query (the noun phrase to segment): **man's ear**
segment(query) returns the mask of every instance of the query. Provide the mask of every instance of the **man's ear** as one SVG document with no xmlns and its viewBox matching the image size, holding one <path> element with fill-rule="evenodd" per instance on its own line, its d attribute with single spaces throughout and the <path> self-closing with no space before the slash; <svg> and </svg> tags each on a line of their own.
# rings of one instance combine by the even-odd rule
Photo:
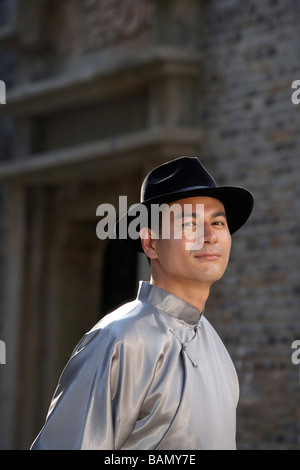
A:
<svg viewBox="0 0 300 470">
<path fill-rule="evenodd" d="M 156 259 L 157 258 L 155 241 L 156 241 L 153 236 L 151 228 L 145 227 L 140 230 L 140 237 L 142 246 L 144 251 L 148 258 L 152 259 Z"/>
</svg>

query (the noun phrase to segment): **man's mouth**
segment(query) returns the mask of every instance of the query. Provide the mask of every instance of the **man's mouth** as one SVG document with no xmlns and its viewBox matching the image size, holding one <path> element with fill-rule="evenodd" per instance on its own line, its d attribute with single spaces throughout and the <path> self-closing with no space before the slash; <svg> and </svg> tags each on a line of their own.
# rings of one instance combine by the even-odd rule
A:
<svg viewBox="0 0 300 470">
<path fill-rule="evenodd" d="M 219 252 L 211 251 L 212 252 L 206 251 L 208 252 L 204 251 L 206 252 L 201 252 L 194 255 L 194 257 L 198 259 L 211 260 L 215 260 L 219 258 L 221 256 Z"/>
</svg>

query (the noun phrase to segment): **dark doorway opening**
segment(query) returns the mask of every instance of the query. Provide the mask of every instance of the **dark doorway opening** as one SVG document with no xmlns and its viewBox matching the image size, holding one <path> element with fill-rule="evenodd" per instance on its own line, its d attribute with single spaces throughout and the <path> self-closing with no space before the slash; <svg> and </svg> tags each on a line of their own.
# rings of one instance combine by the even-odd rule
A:
<svg viewBox="0 0 300 470">
<path fill-rule="evenodd" d="M 108 242 L 104 255 L 104 261 L 102 278 L 101 299 L 101 315 L 104 315 L 124 302 L 134 299 L 136 297 L 137 289 L 137 253 L 127 248 L 117 240 L 111 238 Z"/>
</svg>

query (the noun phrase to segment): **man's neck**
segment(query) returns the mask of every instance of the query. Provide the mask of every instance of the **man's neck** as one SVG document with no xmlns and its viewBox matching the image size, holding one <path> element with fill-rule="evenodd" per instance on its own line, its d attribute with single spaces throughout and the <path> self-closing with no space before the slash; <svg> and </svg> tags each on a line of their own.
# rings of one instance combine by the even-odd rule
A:
<svg viewBox="0 0 300 470">
<path fill-rule="evenodd" d="M 151 277 L 150 283 L 159 287 L 182 299 L 197 308 L 201 313 L 203 310 L 206 302 L 209 295 L 210 289 L 210 285 L 203 283 L 193 283 L 189 281 L 174 282 L 173 280 L 169 279 L 155 279 Z"/>
</svg>

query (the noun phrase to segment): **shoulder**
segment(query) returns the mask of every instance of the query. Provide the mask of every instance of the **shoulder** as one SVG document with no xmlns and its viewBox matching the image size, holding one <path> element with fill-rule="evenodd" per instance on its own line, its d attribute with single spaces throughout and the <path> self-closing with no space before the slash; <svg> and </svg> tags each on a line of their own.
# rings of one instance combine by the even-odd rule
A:
<svg viewBox="0 0 300 470">
<path fill-rule="evenodd" d="M 120 347 L 139 350 L 141 348 L 144 350 L 148 348 L 155 350 L 156 348 L 160 349 L 161 345 L 166 335 L 166 328 L 159 318 L 154 308 L 149 304 L 137 300 L 127 303 L 118 308 L 104 317 L 85 335 L 77 346 L 75 352 L 92 343 L 93 348 L 99 348 L 103 349 L 103 347 L 111 349 L 116 347 Z"/>
<path fill-rule="evenodd" d="M 163 325 L 161 324 L 155 308 L 151 305 L 138 300 L 134 300 L 123 305 L 101 319 L 92 330 L 107 330 L 119 337 L 130 335 L 129 336 L 138 334 L 146 330 L 151 331 L 153 328 L 157 332 L 163 328 Z"/>
</svg>

